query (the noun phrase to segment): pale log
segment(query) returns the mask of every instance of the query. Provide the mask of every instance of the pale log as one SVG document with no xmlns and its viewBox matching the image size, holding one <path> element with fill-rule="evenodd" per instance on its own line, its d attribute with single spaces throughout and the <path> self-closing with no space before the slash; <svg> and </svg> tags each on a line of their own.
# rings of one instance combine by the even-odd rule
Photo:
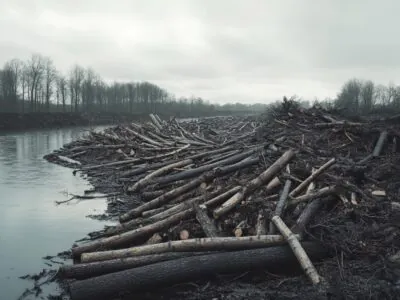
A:
<svg viewBox="0 0 400 300">
<path fill-rule="evenodd" d="M 388 132 L 385 130 L 386 131 L 382 131 L 376 144 L 372 154 L 373 157 L 377 157 L 379 156 L 386 141 L 388 136 Z"/>
<path fill-rule="evenodd" d="M 193 211 L 194 210 L 190 209 L 171 216 L 158 222 L 141 227 L 137 229 L 113 236 L 99 239 L 92 242 L 86 243 L 82 245 L 72 248 L 72 253 L 74 257 L 79 257 L 83 253 L 88 252 L 92 252 L 107 249 L 115 249 L 129 246 L 135 243 L 137 239 L 149 236 L 161 230 L 177 223 L 193 215 Z"/>
<path fill-rule="evenodd" d="M 109 299 L 118 298 L 121 291 L 135 293 L 158 289 L 176 284 L 207 278 L 217 273 L 241 273 L 251 270 L 263 270 L 274 267 L 291 266 L 296 262 L 296 258 L 288 246 L 277 246 L 277 247 L 220 253 L 189 257 L 167 261 L 104 275 L 80 281 L 75 281 L 69 284 L 68 288 L 72 300 L 105 299 Z M 319 260 L 328 256 L 327 251 L 318 244 L 310 243 L 303 243 L 304 248 L 312 259 Z"/>
<path fill-rule="evenodd" d="M 218 218 L 231 210 L 242 201 L 249 195 L 266 183 L 272 180 L 286 165 L 295 155 L 295 152 L 291 149 L 287 151 L 276 161 L 265 171 L 256 178 L 252 180 L 243 188 L 224 203 L 223 202 L 222 206 L 214 210 L 214 218 Z"/>
<path fill-rule="evenodd" d="M 321 279 L 318 273 L 307 254 L 297 238 L 286 225 L 279 216 L 273 216 L 272 221 L 277 228 L 287 241 L 290 247 L 297 258 L 300 264 L 307 275 L 310 279 L 313 284 L 317 284 L 320 283 Z"/>
<path fill-rule="evenodd" d="M 156 208 L 166 203 L 180 195 L 181 195 L 199 186 L 203 182 L 208 180 L 214 176 L 214 174 L 206 174 L 193 180 L 188 183 L 176 188 L 171 190 L 160 196 L 146 203 L 123 214 L 119 216 L 120 222 L 126 222 L 132 219 L 141 215 L 144 211 Z"/>
<path fill-rule="evenodd" d="M 189 165 L 193 162 L 193 160 L 187 159 L 186 159 L 163 167 L 154 171 L 146 176 L 142 179 L 138 181 L 132 186 L 128 187 L 128 191 L 131 192 L 135 192 L 140 189 L 144 187 L 154 178 L 161 175 L 171 171 L 171 170 Z"/>
<path fill-rule="evenodd" d="M 260 236 L 230 237 L 202 238 L 198 238 L 185 240 L 173 241 L 151 245 L 146 245 L 116 250 L 92 252 L 90 253 L 87 252 L 82 254 L 81 259 L 82 262 L 88 262 L 108 260 L 112 259 L 136 256 L 155 254 L 169 252 L 206 251 L 221 251 L 245 249 L 270 247 L 274 245 L 287 243 L 282 235 L 262 235 Z"/>
<path fill-rule="evenodd" d="M 308 177 L 294 189 L 290 192 L 289 196 L 291 197 L 295 197 L 297 196 L 314 180 L 327 169 L 331 166 L 336 162 L 335 158 L 333 158 L 327 162 L 319 168 Z"/>
<path fill-rule="evenodd" d="M 293 206 L 299 204 L 299 203 L 314 199 L 321 197 L 330 195 L 335 193 L 337 190 L 336 186 L 328 186 L 307 194 L 293 198 L 288 202 L 288 206 Z"/>
</svg>

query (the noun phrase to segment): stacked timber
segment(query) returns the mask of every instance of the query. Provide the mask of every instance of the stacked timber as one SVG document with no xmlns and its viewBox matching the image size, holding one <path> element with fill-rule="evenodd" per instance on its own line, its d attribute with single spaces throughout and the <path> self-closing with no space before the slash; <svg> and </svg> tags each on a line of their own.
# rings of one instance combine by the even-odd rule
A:
<svg viewBox="0 0 400 300">
<path fill-rule="evenodd" d="M 399 164 L 400 158 L 397 141 L 400 137 L 400 127 L 381 121 L 373 123 L 350 122 L 317 108 L 306 110 L 286 103 L 267 116 L 212 118 L 182 122 L 172 119 L 166 122 L 155 115 L 150 116 L 151 122 L 112 127 L 102 132 L 92 132 L 81 140 L 75 141 L 47 156 L 49 160 L 72 167 L 75 173 L 85 174 L 97 190 L 109 195 L 109 217 L 117 220 L 117 224 L 90 236 L 89 240 L 74 245 L 71 252 L 76 263 L 61 268 L 59 273 L 67 284 L 71 300 L 88 299 L 112 299 L 126 295 L 161 289 L 179 283 L 209 278 L 217 274 L 270 269 L 277 266 L 300 266 L 313 287 L 313 291 L 322 299 L 331 294 L 333 285 L 338 286 L 336 273 L 347 279 L 339 287 L 354 296 L 380 295 L 382 286 L 367 290 L 344 265 L 359 262 L 365 276 L 371 276 L 369 267 L 372 263 L 395 261 L 400 248 L 397 193 L 400 187 Z M 384 287 L 395 295 L 397 286 L 395 282 Z M 338 262 L 336 269 L 331 266 L 331 261 Z M 378 273 L 373 280 L 383 280 Z"/>
</svg>

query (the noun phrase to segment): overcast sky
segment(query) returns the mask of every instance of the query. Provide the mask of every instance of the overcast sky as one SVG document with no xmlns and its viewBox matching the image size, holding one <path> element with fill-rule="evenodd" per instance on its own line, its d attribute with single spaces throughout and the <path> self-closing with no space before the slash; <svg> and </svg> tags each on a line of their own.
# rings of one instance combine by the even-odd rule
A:
<svg viewBox="0 0 400 300">
<path fill-rule="evenodd" d="M 59 70 L 66 72 L 74 63 L 92 67 L 106 80 L 147 80 L 157 84 L 178 96 L 196 95 L 212 101 L 221 103 L 238 101 L 247 103 L 274 100 L 283 96 L 295 94 L 307 98 L 335 96 L 342 83 L 352 77 L 371 79 L 379 83 L 400 82 L 400 20 L 399 16 L 400 1 L 339 0 L 119 0 L 0 0 L 0 63 L 16 57 L 26 60 L 34 51 L 52 57 Z"/>
</svg>

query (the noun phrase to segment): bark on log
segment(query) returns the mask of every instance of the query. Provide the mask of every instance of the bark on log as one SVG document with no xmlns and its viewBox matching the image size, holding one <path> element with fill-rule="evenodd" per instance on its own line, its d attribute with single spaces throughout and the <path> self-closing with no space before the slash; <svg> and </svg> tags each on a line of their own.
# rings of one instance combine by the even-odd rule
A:
<svg viewBox="0 0 400 300">
<path fill-rule="evenodd" d="M 215 205 L 219 205 L 222 202 L 231 197 L 238 192 L 241 188 L 241 186 L 236 186 L 231 189 L 209 200 L 205 203 L 207 207 L 211 207 Z"/>
<path fill-rule="evenodd" d="M 204 232 L 207 237 L 220 237 L 221 235 L 215 224 L 213 219 L 210 219 L 207 213 L 207 209 L 205 205 L 199 205 L 199 201 L 193 201 L 192 204 L 193 208 L 195 212 L 197 221 L 199 222 Z"/>
<path fill-rule="evenodd" d="M 58 269 L 62 278 L 71 278 L 80 280 L 120 271 L 165 261 L 177 259 L 185 257 L 210 254 L 215 252 L 171 252 L 159 254 L 148 255 L 118 259 L 96 262 L 75 264 L 73 265 L 64 265 Z"/>
<path fill-rule="evenodd" d="M 130 231 L 114 236 L 103 238 L 72 248 L 72 253 L 74 257 L 79 257 L 82 253 L 95 251 L 107 249 L 114 249 L 127 246 L 134 244 L 137 239 L 143 237 L 150 236 L 155 233 L 167 227 L 180 222 L 180 221 L 189 217 L 193 214 L 193 210 L 190 209 L 171 216 L 158 222 Z"/>
<path fill-rule="evenodd" d="M 209 251 L 221 251 L 247 249 L 259 248 L 263 248 L 281 244 L 286 242 L 282 235 L 263 235 L 261 236 L 229 237 L 203 238 L 188 239 L 188 240 L 173 241 L 151 245 L 145 245 L 123 249 L 106 251 L 101 251 L 89 253 L 83 253 L 81 257 L 81 262 L 88 262 L 108 260 L 112 259 L 136 256 L 155 254 L 170 252 Z"/>
<path fill-rule="evenodd" d="M 162 130 L 163 127 L 162 126 L 157 119 L 153 114 L 149 114 L 150 117 L 154 125 L 160 130 Z"/>
<path fill-rule="evenodd" d="M 290 192 L 289 196 L 291 197 L 295 197 L 297 196 L 314 180 L 327 169 L 331 166 L 336 162 L 335 158 L 333 158 L 319 168 L 314 172 L 307 178 L 295 188 L 295 189 Z"/>
<path fill-rule="evenodd" d="M 125 165 L 138 163 L 142 160 L 138 158 L 134 158 L 136 159 L 133 159 L 121 161 L 114 162 L 97 165 L 92 166 L 84 167 L 79 170 L 83 171 L 87 171 L 102 168 L 109 167 L 120 166 Z"/>
<path fill-rule="evenodd" d="M 211 179 L 216 175 L 212 172 L 203 175 L 193 180 L 188 183 L 174 189 L 140 206 L 129 211 L 124 214 L 120 215 L 119 219 L 121 223 L 126 222 L 132 219 L 141 215 L 144 211 L 156 208 L 166 203 L 180 195 L 181 195 L 197 187 L 202 183 Z"/>
<path fill-rule="evenodd" d="M 307 194 L 294 198 L 288 202 L 288 206 L 293 206 L 306 201 L 333 194 L 337 191 L 337 187 L 335 186 L 329 186 L 315 191 L 309 194 Z"/>
<path fill-rule="evenodd" d="M 137 137 L 150 144 L 160 147 L 162 147 L 162 144 L 147 137 L 137 132 L 132 129 L 125 127 L 125 130 Z"/>
<path fill-rule="evenodd" d="M 156 214 L 152 215 L 147 218 L 137 218 L 124 223 L 119 224 L 114 227 L 110 227 L 105 233 L 106 236 L 110 236 L 114 235 L 131 230 L 141 225 L 145 225 L 160 221 L 169 217 L 170 216 L 186 210 L 192 208 L 192 202 L 203 200 L 203 196 L 199 196 L 171 207 L 165 210 L 165 208 Z"/>
<path fill-rule="evenodd" d="M 388 136 L 388 132 L 386 130 L 382 132 L 381 133 L 374 149 L 372 155 L 373 157 L 377 157 L 379 156 L 386 141 Z"/>
<path fill-rule="evenodd" d="M 273 215 L 276 215 L 281 217 L 285 208 L 288 196 L 291 186 L 291 182 L 290 180 L 286 180 L 284 187 L 278 201 L 275 211 Z M 276 230 L 276 229 L 272 221 L 271 220 L 269 227 L 269 233 L 271 234 L 275 234 Z"/>
<path fill-rule="evenodd" d="M 231 210 L 239 203 L 246 198 L 246 197 L 266 183 L 272 180 L 286 165 L 295 155 L 295 152 L 291 149 L 287 151 L 276 161 L 265 171 L 256 178 L 252 180 L 243 188 L 238 193 L 233 196 L 220 207 L 214 210 L 214 218 L 218 218 Z"/>
<path fill-rule="evenodd" d="M 290 247 L 297 258 L 304 271 L 310 279 L 313 284 L 319 284 L 321 279 L 317 271 L 311 261 L 306 252 L 295 235 L 290 230 L 282 220 L 279 216 L 273 216 L 272 220 L 274 224 L 287 241 Z"/>
<path fill-rule="evenodd" d="M 258 148 L 252 150 L 246 151 L 223 160 L 221 160 L 211 164 L 204 165 L 194 169 L 188 170 L 172 175 L 159 178 L 153 181 L 152 184 L 165 184 L 185 179 L 190 179 L 194 177 L 198 176 L 205 172 L 209 171 L 215 168 L 227 165 L 234 164 L 252 155 L 260 149 Z"/>
<path fill-rule="evenodd" d="M 190 257 L 168 261 L 100 276 L 80 281 L 71 282 L 68 289 L 72 300 L 105 299 L 110 299 L 119 295 L 121 291 L 133 293 L 169 286 L 179 283 L 205 278 L 216 273 L 226 273 L 243 272 L 249 270 L 277 267 L 284 265 L 289 266 L 296 262 L 296 258 L 288 246 L 284 246 L 261 249 L 249 250 Z M 303 246 L 311 258 L 317 260 L 327 257 L 327 251 L 317 244 L 309 243 L 304 243 Z"/>
<path fill-rule="evenodd" d="M 154 190 L 156 191 L 151 191 L 143 192 L 140 194 L 141 200 L 146 201 L 148 201 L 158 197 L 165 193 L 165 191 L 161 190 Z"/>
<path fill-rule="evenodd" d="M 171 160 L 167 161 L 158 163 L 153 163 L 145 165 L 138 166 L 135 168 L 131 170 L 125 171 L 118 174 L 119 177 L 132 177 L 134 176 L 143 174 L 149 171 L 155 170 L 156 169 L 161 168 L 167 165 L 175 163 L 181 161 L 179 160 Z"/>
<path fill-rule="evenodd" d="M 133 185 L 129 187 L 128 186 L 128 191 L 131 192 L 135 192 L 140 189 L 148 185 L 151 181 L 154 178 L 170 171 L 174 169 L 174 168 L 178 168 L 189 165 L 193 162 L 193 160 L 187 159 L 182 161 L 181 161 L 168 165 L 156 170 L 153 172 L 149 174 L 142 179 L 138 181 Z"/>
</svg>

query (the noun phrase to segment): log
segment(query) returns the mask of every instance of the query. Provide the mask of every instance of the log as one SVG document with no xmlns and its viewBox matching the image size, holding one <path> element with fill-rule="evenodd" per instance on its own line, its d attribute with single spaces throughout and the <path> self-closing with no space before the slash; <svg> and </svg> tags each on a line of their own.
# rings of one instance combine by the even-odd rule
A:
<svg viewBox="0 0 400 300">
<path fill-rule="evenodd" d="M 84 167 L 79 170 L 84 171 L 86 171 L 93 170 L 101 168 L 109 167 L 120 166 L 124 165 L 133 164 L 137 163 L 141 161 L 141 159 L 135 158 L 136 159 L 131 159 L 127 160 L 114 162 L 97 165 L 92 166 Z"/>
<path fill-rule="evenodd" d="M 205 172 L 209 171 L 217 167 L 234 164 L 252 155 L 260 149 L 256 148 L 251 150 L 235 155 L 226 159 L 215 162 L 215 163 L 204 165 L 194 169 L 188 170 L 172 175 L 158 178 L 158 179 L 151 183 L 154 184 L 165 184 L 175 182 L 180 180 L 189 179 L 193 178 L 200 175 Z"/>
<path fill-rule="evenodd" d="M 161 131 L 163 127 L 162 126 L 157 119 L 153 114 L 149 114 L 149 115 L 151 119 L 151 120 L 156 127 Z"/>
<path fill-rule="evenodd" d="M 377 157 L 379 156 L 386 141 L 388 136 L 388 132 L 385 130 L 383 131 L 382 131 L 376 144 L 372 154 L 373 157 Z"/>
<path fill-rule="evenodd" d="M 135 131 L 134 130 L 127 127 L 124 129 L 133 135 L 137 137 L 150 144 L 160 147 L 163 145 L 158 142 L 151 139 L 150 138 L 143 135 Z"/>
<path fill-rule="evenodd" d="M 81 163 L 81 162 L 78 161 L 68 157 L 60 155 L 57 156 L 59 160 L 63 161 L 69 164 L 75 165 L 79 165 L 80 167 Z"/>
<path fill-rule="evenodd" d="M 257 219 L 256 230 L 256 235 L 266 235 L 266 218 L 265 211 L 261 210 L 258 215 Z"/>
<path fill-rule="evenodd" d="M 293 228 L 291 229 L 293 233 L 302 234 L 303 234 L 304 231 L 306 227 L 311 220 L 325 203 L 331 201 L 335 200 L 332 196 L 327 198 L 318 198 L 307 204 L 306 208 L 304 209 L 298 218 Z"/>
<path fill-rule="evenodd" d="M 211 179 L 216 175 L 212 172 L 203 175 L 193 180 L 188 183 L 174 189 L 148 202 L 121 215 L 120 215 L 119 219 L 121 223 L 126 222 L 132 219 L 141 215 L 144 211 L 156 208 L 166 203 L 180 195 L 181 195 L 197 187 L 202 183 Z"/>
<path fill-rule="evenodd" d="M 207 207 L 212 207 L 210 206 L 218 205 L 222 202 L 231 197 L 238 192 L 241 188 L 241 186 L 235 186 L 229 190 L 209 200 L 205 203 Z"/>
<path fill-rule="evenodd" d="M 291 181 L 286 179 L 284 187 L 278 201 L 275 211 L 273 215 L 279 216 L 281 217 L 285 208 L 288 196 L 291 186 Z M 272 221 L 271 220 L 269 227 L 269 233 L 271 234 L 275 234 L 276 230 L 276 229 Z"/>
<path fill-rule="evenodd" d="M 294 265 L 296 259 L 289 247 L 284 246 L 262 249 L 257 249 L 214 254 L 191 257 L 168 261 L 158 263 L 83 280 L 70 283 L 68 289 L 72 300 L 105 299 L 111 299 L 120 296 L 121 291 L 132 293 L 136 293 L 148 290 L 161 288 L 179 283 L 202 279 L 212 276 L 216 273 L 229 273 L 244 272 L 249 270 L 271 268 Z M 304 243 L 304 248 L 312 259 L 319 260 L 328 256 L 327 251 L 317 244 L 311 243 Z"/>
<path fill-rule="evenodd" d="M 291 149 L 287 151 L 265 171 L 257 177 L 251 181 L 243 188 L 224 203 L 223 202 L 222 206 L 214 210 L 214 218 L 218 218 L 231 210 L 246 197 L 266 183 L 272 180 L 286 165 L 295 155 L 295 152 Z"/>
<path fill-rule="evenodd" d="M 122 249 L 116 250 L 92 252 L 90 253 L 83 253 L 80 260 L 85 263 L 88 262 L 101 261 L 120 258 L 163 253 L 169 252 L 210 251 L 227 251 L 259 248 L 263 248 L 286 243 L 285 238 L 281 235 L 263 235 L 261 236 L 229 237 L 203 238 L 197 238 L 185 240 L 173 241 L 151 245 L 145 245 Z"/>
<path fill-rule="evenodd" d="M 295 234 L 294 235 L 291 231 L 282 220 L 279 216 L 273 216 L 272 221 L 277 228 L 287 241 L 290 247 L 297 258 L 305 273 L 310 279 L 313 284 L 317 284 L 320 283 L 321 279 L 318 273 L 304 249 L 301 245 Z"/>
<path fill-rule="evenodd" d="M 193 163 L 193 160 L 187 159 L 171 164 L 167 165 L 149 174 L 142 179 L 138 181 L 133 185 L 129 187 L 128 186 L 128 191 L 131 192 L 135 192 L 140 189 L 148 185 L 151 181 L 154 178 L 170 171 L 176 168 L 178 168 L 186 166 Z"/>
<path fill-rule="evenodd" d="M 170 160 L 168 161 L 161 162 L 159 163 L 155 163 L 144 165 L 138 166 L 135 168 L 131 170 L 125 171 L 117 175 L 120 177 L 129 177 L 143 174 L 149 171 L 151 171 L 180 161 L 181 160 Z"/>
<path fill-rule="evenodd" d="M 289 196 L 291 197 L 295 197 L 301 193 L 305 188 L 321 174 L 336 162 L 335 158 L 333 158 L 319 168 L 308 177 L 293 190 L 290 192 Z"/>
<path fill-rule="evenodd" d="M 167 218 L 172 215 L 186 210 L 192 208 L 192 203 L 203 199 L 203 196 L 199 196 L 182 203 L 173 206 L 167 209 L 163 209 L 157 213 L 147 218 L 140 218 L 134 219 L 124 223 L 119 224 L 114 227 L 110 227 L 105 233 L 106 236 L 110 236 L 114 235 L 131 230 L 141 225 L 145 225 L 160 221 Z"/>
<path fill-rule="evenodd" d="M 288 206 L 294 206 L 302 202 L 303 202 L 321 197 L 330 195 L 336 193 L 337 189 L 337 187 L 335 186 L 328 186 L 315 191 L 311 193 L 307 194 L 294 198 L 288 202 Z"/>
<path fill-rule="evenodd" d="M 118 259 L 96 262 L 75 264 L 73 265 L 64 265 L 60 267 L 59 272 L 62 278 L 71 278 L 80 280 L 120 271 L 124 270 L 152 264 L 154 263 L 199 255 L 204 255 L 215 252 L 170 252 L 160 254 L 148 255 Z"/>
<path fill-rule="evenodd" d="M 189 217 L 193 214 L 193 210 L 190 209 L 171 216 L 167 218 L 152 224 L 147 225 L 131 231 L 125 232 L 121 234 L 109 237 L 103 238 L 72 248 L 72 253 L 74 257 L 79 257 L 83 253 L 88 252 L 92 252 L 107 249 L 114 249 L 123 247 L 127 247 L 135 243 L 137 239 L 149 236 L 167 227 L 180 222 L 180 221 Z"/>
<path fill-rule="evenodd" d="M 197 221 L 199 222 L 207 238 L 208 237 L 220 237 L 221 235 L 214 222 L 214 220 L 210 219 L 207 213 L 207 209 L 205 205 L 199 205 L 198 201 L 192 201 L 192 206 L 195 212 Z"/>
</svg>

